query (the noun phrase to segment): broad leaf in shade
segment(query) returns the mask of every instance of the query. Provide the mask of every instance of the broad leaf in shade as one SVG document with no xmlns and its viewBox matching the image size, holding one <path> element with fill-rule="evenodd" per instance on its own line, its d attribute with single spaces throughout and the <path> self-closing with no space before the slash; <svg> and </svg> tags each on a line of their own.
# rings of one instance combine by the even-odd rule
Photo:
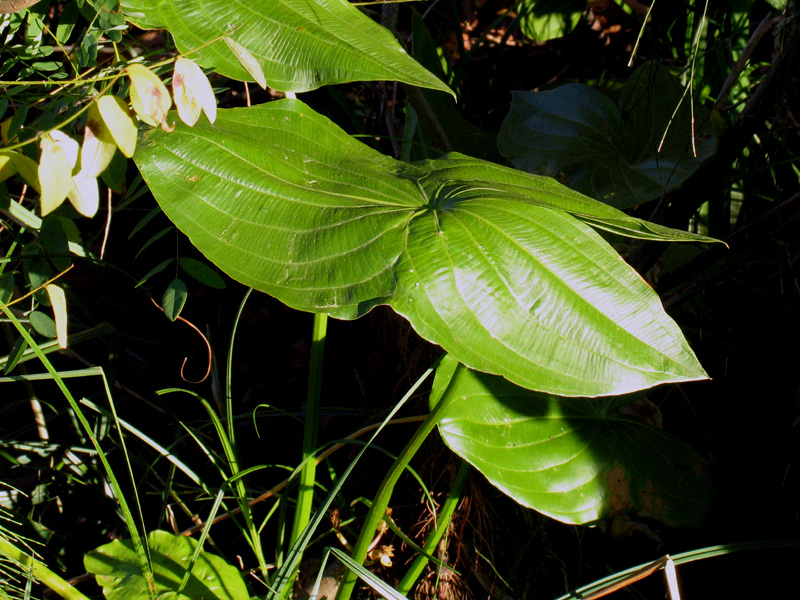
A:
<svg viewBox="0 0 800 600">
<path fill-rule="evenodd" d="M 366 147 L 298 100 L 285 100 L 255 107 L 220 111 L 214 127 L 200 121 L 193 129 L 177 122 L 175 132 L 148 131 L 134 158 L 164 212 L 209 260 L 236 280 L 272 295 L 292 307 L 345 319 L 360 317 L 377 304 L 388 304 L 407 318 L 421 336 L 441 346 L 471 368 L 501 375 L 525 387 L 562 395 L 591 396 L 622 393 L 667 382 L 701 379 L 707 377 L 677 326 L 665 313 L 656 294 L 589 225 L 635 237 L 671 240 L 710 240 L 649 224 L 567 189 L 557 182 L 458 154 L 417 164 L 402 163 Z"/>
<path fill-rule="evenodd" d="M 581 0 L 517 0 L 516 9 L 519 20 L 520 29 L 525 36 L 538 42 L 545 42 L 552 39 L 562 37 L 571 32 L 580 20 L 583 11 L 586 7 L 586 3 Z"/>
<path fill-rule="evenodd" d="M 174 594 L 179 588 L 197 546 L 197 541 L 188 537 L 157 530 L 150 533 L 148 539 L 155 583 L 155 597 L 163 599 L 174 598 L 187 598 L 211 600 L 237 600 L 250 597 L 240 572 L 220 557 L 201 551 L 181 595 Z M 84 559 L 85 569 L 94 575 L 107 600 L 136 600 L 150 597 L 145 579 L 141 571 L 140 562 L 130 540 L 115 540 L 88 553 Z"/>
<path fill-rule="evenodd" d="M 416 62 L 403 50 L 390 31 L 376 23 L 345 0 L 121 0 L 121 6 L 127 18 L 138 26 L 149 29 L 167 29 L 173 34 L 178 49 L 202 66 L 214 69 L 229 78 L 253 81 L 254 65 L 246 63 L 256 60 L 269 86 L 277 90 L 301 92 L 332 84 L 363 80 L 395 80 L 417 86 L 442 90 L 451 93 L 447 86 Z M 225 42 L 227 37 L 240 52 L 233 52 Z M 241 56 L 249 58 L 243 65 Z"/>
<path fill-rule="evenodd" d="M 457 454 L 476 468 L 494 485 L 521 504 L 566 523 L 581 524 L 621 514 L 657 519 L 671 526 L 698 526 L 709 509 L 714 494 L 704 460 L 687 445 L 660 429 L 617 413 L 613 410 L 625 399 L 563 398 L 529 391 L 513 385 L 501 378 L 469 370 L 447 356 L 438 369 L 430 405 L 445 401 L 438 428 L 445 443 Z"/>
<path fill-rule="evenodd" d="M 716 150 L 716 139 L 713 134 L 707 112 L 697 102 L 692 113 L 691 99 L 679 82 L 667 69 L 655 63 L 646 63 L 632 75 L 623 88 L 618 105 L 601 92 L 582 84 L 568 84 L 546 92 L 513 92 L 511 110 L 503 123 L 498 138 L 498 148 L 517 168 L 532 173 L 554 177 L 574 189 L 618 208 L 627 208 L 659 197 L 682 184 Z"/>
</svg>

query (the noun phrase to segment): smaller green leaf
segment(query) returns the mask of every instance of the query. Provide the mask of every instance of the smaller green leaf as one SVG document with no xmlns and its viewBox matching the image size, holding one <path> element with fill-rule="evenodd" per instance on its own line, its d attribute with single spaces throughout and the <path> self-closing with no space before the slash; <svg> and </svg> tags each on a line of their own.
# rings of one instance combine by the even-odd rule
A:
<svg viewBox="0 0 800 600">
<path fill-rule="evenodd" d="M 37 243 L 26 244 L 21 253 L 27 258 L 23 262 L 23 268 L 26 278 L 31 289 L 35 289 L 44 285 L 54 274 L 45 255 L 41 244 Z"/>
<path fill-rule="evenodd" d="M 12 158 L 15 164 L 17 172 L 28 185 L 37 191 L 40 191 L 41 187 L 38 177 L 38 165 L 32 160 L 23 154 L 21 153 L 12 153 Z"/>
<path fill-rule="evenodd" d="M 166 227 L 155 234 L 148 239 L 142 246 L 137 253 L 135 258 L 138 258 L 149 246 L 153 244 L 159 239 L 171 231 L 173 231 L 173 227 Z"/>
<path fill-rule="evenodd" d="M 56 326 L 54 320 L 46 314 L 40 311 L 32 311 L 29 315 L 29 320 L 31 325 L 35 331 L 44 337 L 49 338 L 56 338 L 57 334 Z"/>
<path fill-rule="evenodd" d="M 19 337 L 14 343 L 7 357 L 4 369 L 4 375 L 9 375 L 22 357 L 27 348 L 27 344 L 23 337 Z"/>
<path fill-rule="evenodd" d="M 76 2 L 69 2 L 63 5 L 62 11 L 58 19 L 58 24 L 55 35 L 60 44 L 66 45 L 71 35 L 77 21 L 79 14 L 79 8 Z"/>
<path fill-rule="evenodd" d="M 141 230 L 154 218 L 163 213 L 163 212 L 159 206 L 157 206 L 150 210 L 134 227 L 129 234 L 127 239 L 130 240 Z"/>
<path fill-rule="evenodd" d="M 15 284 L 14 276 L 11 272 L 0 277 L 0 304 L 6 304 L 12 300 Z"/>
<path fill-rule="evenodd" d="M 15 174 L 16 174 L 17 170 L 13 158 L 10 153 L 0 153 L 0 182 L 4 181 Z"/>
<path fill-rule="evenodd" d="M 131 540 L 117 540 L 89 552 L 84 559 L 86 570 L 95 575 L 98 584 L 102 587 L 106 600 L 128 600 L 149 598 L 147 583 L 141 572 L 138 559 Z M 154 598 L 179 598 L 175 594 L 179 587 L 198 542 L 191 538 L 162 531 L 153 531 L 147 536 L 155 583 Z M 210 553 L 201 551 L 180 598 L 189 598 L 209 600 L 240 600 L 249 598 L 246 586 L 238 570 L 223 559 Z"/>
<path fill-rule="evenodd" d="M 90 32 L 85 34 L 80 45 L 78 55 L 78 61 L 79 65 L 82 69 L 91 66 L 95 66 L 98 52 L 98 42 L 96 36 L 99 32 Z"/>
<path fill-rule="evenodd" d="M 121 194 L 125 193 L 126 176 L 128 161 L 126 157 L 120 152 L 114 154 L 110 163 L 100 176 L 105 185 L 111 189 L 116 193 Z"/>
<path fill-rule="evenodd" d="M 250 51 L 230 37 L 227 36 L 223 38 L 226 44 L 239 62 L 261 88 L 266 90 L 267 82 L 263 70 L 260 64 Z"/>
<path fill-rule="evenodd" d="M 181 279 L 177 278 L 169 284 L 165 291 L 162 300 L 162 306 L 166 316 L 172 321 L 176 321 L 186 302 L 188 294 L 188 290 L 186 285 Z"/>
<path fill-rule="evenodd" d="M 41 71 L 50 72 L 58 70 L 62 65 L 61 63 L 53 61 L 47 61 L 43 62 L 35 62 L 31 65 L 33 69 Z"/>
<path fill-rule="evenodd" d="M 42 245 L 56 269 L 62 271 L 68 268 L 71 263 L 69 248 L 69 242 L 62 218 L 55 215 L 49 215 L 42 220 L 39 238 Z"/>
<path fill-rule="evenodd" d="M 152 269 L 137 283 L 135 287 L 138 287 L 144 284 L 148 279 L 164 270 L 167 266 L 175 260 L 175 258 L 170 258 L 160 263 Z"/>
<path fill-rule="evenodd" d="M 200 282 L 211 287 L 218 289 L 224 289 L 226 286 L 225 282 L 219 274 L 205 263 L 201 261 L 192 258 L 184 257 L 179 259 L 180 267 L 188 274 Z"/>
<path fill-rule="evenodd" d="M 587 4 L 582 0 L 518 0 L 516 8 L 522 33 L 531 39 L 541 43 L 564 36 L 575 28 Z"/>
<path fill-rule="evenodd" d="M 12 142 L 25 123 L 29 109 L 27 106 L 24 105 L 19 107 L 9 121 L 7 128 L 3 133 L 3 141 L 6 143 Z"/>
</svg>

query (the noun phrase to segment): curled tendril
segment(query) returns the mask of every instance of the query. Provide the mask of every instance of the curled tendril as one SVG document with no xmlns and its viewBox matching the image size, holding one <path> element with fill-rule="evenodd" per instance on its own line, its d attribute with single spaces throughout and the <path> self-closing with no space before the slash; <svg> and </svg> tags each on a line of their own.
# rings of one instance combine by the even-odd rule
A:
<svg viewBox="0 0 800 600">
<path fill-rule="evenodd" d="M 199 380 L 195 381 L 187 379 L 184 373 L 185 366 L 188 361 L 188 357 L 185 357 L 180 368 L 180 376 L 183 381 L 190 384 L 198 384 L 203 382 L 210 376 L 212 365 L 212 347 L 206 336 L 192 323 L 178 315 L 177 320 L 184 323 L 195 331 L 202 339 L 205 344 L 207 351 L 207 369 L 203 377 Z M 150 296 L 151 301 L 160 311 L 164 312 L 163 308 Z"/>
</svg>

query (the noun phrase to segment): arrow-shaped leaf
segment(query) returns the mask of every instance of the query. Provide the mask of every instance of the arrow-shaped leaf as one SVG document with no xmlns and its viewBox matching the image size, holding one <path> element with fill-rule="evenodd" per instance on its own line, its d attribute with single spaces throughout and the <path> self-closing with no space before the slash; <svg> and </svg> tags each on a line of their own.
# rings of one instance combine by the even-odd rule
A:
<svg viewBox="0 0 800 600">
<path fill-rule="evenodd" d="M 144 29 L 167 29 L 173 33 L 178 49 L 201 66 L 213 68 L 223 75 L 240 80 L 253 80 L 262 70 L 268 85 L 274 89 L 301 92 L 336 83 L 364 80 L 395 80 L 417 86 L 442 90 L 452 94 L 448 87 L 410 57 L 397 42 L 391 32 L 373 21 L 346 0 L 255 0 L 246 2 L 227 0 L 122 0 L 121 5 L 128 19 Z M 226 38 L 233 42 L 233 47 L 242 51 L 233 52 L 226 43 Z M 251 57 L 260 65 L 258 70 L 250 63 Z"/>
<path fill-rule="evenodd" d="M 298 100 L 285 100 L 251 108 L 220 111 L 214 127 L 200 121 L 193 129 L 179 123 L 172 134 L 149 130 L 134 159 L 165 212 L 209 259 L 235 279 L 267 293 L 295 308 L 354 319 L 378 304 L 389 304 L 408 319 L 419 333 L 474 369 L 501 375 L 525 387 L 571 397 L 619 394 L 664 383 L 707 377 L 675 323 L 664 312 L 656 294 L 589 225 L 605 227 L 636 237 L 680 240 L 705 238 L 650 225 L 561 186 L 557 182 L 458 154 L 416 165 L 395 161 L 359 143 Z"/>
</svg>

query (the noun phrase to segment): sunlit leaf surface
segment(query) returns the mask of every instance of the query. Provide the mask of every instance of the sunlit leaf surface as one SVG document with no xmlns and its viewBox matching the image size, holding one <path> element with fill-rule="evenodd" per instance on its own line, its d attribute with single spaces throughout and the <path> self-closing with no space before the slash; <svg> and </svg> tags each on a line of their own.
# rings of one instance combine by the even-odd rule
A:
<svg viewBox="0 0 800 600">
<path fill-rule="evenodd" d="M 703 459 L 688 446 L 660 429 L 614 412 L 619 399 L 560 398 L 519 388 L 500 378 L 468 370 L 448 356 L 439 368 L 431 401 L 447 402 L 439 424 L 439 430 L 446 444 L 485 475 L 493 484 L 520 503 L 566 523 L 582 524 L 621 514 L 657 519 L 672 526 L 698 526 L 710 508 L 714 492 Z"/>
<path fill-rule="evenodd" d="M 174 36 L 178 49 L 204 67 L 209 67 L 228 77 L 251 81 L 259 76 L 249 58 L 255 60 L 270 87 L 284 91 L 306 91 L 331 84 L 363 80 L 392 80 L 450 92 L 449 88 L 407 55 L 389 30 L 379 25 L 345 0 L 122 0 L 121 5 L 126 17 L 140 27 L 168 29 Z M 226 38 L 246 52 L 234 53 L 227 43 Z"/>
<path fill-rule="evenodd" d="M 459 154 L 417 164 L 402 163 L 369 149 L 299 101 L 287 100 L 251 108 L 220 111 L 214 127 L 199 121 L 192 129 L 180 123 L 172 134 L 151 129 L 134 156 L 146 181 L 165 212 L 205 255 L 230 276 L 302 310 L 322 312 L 344 319 L 356 318 L 378 304 L 388 304 L 407 318 L 423 337 L 442 346 L 469 367 L 501 375 L 525 387 L 562 395 L 591 396 L 626 392 L 667 382 L 707 377 L 675 323 L 664 312 L 656 294 L 587 223 L 639 238 L 680 240 L 706 239 L 648 224 L 574 192 L 552 181 Z"/>
<path fill-rule="evenodd" d="M 141 571 L 139 559 L 130 540 L 115 540 L 86 554 L 84 560 L 86 570 L 94 575 L 107 600 L 127 600 L 135 598 L 148 598 L 147 583 Z M 198 541 L 188 537 L 157 530 L 147 535 L 155 582 L 155 596 L 160 598 L 177 597 L 174 593 L 178 589 L 195 550 Z M 238 570 L 219 557 L 202 550 L 180 598 L 203 598 L 207 600 L 237 600 L 248 597 L 248 591 Z"/>
</svg>

